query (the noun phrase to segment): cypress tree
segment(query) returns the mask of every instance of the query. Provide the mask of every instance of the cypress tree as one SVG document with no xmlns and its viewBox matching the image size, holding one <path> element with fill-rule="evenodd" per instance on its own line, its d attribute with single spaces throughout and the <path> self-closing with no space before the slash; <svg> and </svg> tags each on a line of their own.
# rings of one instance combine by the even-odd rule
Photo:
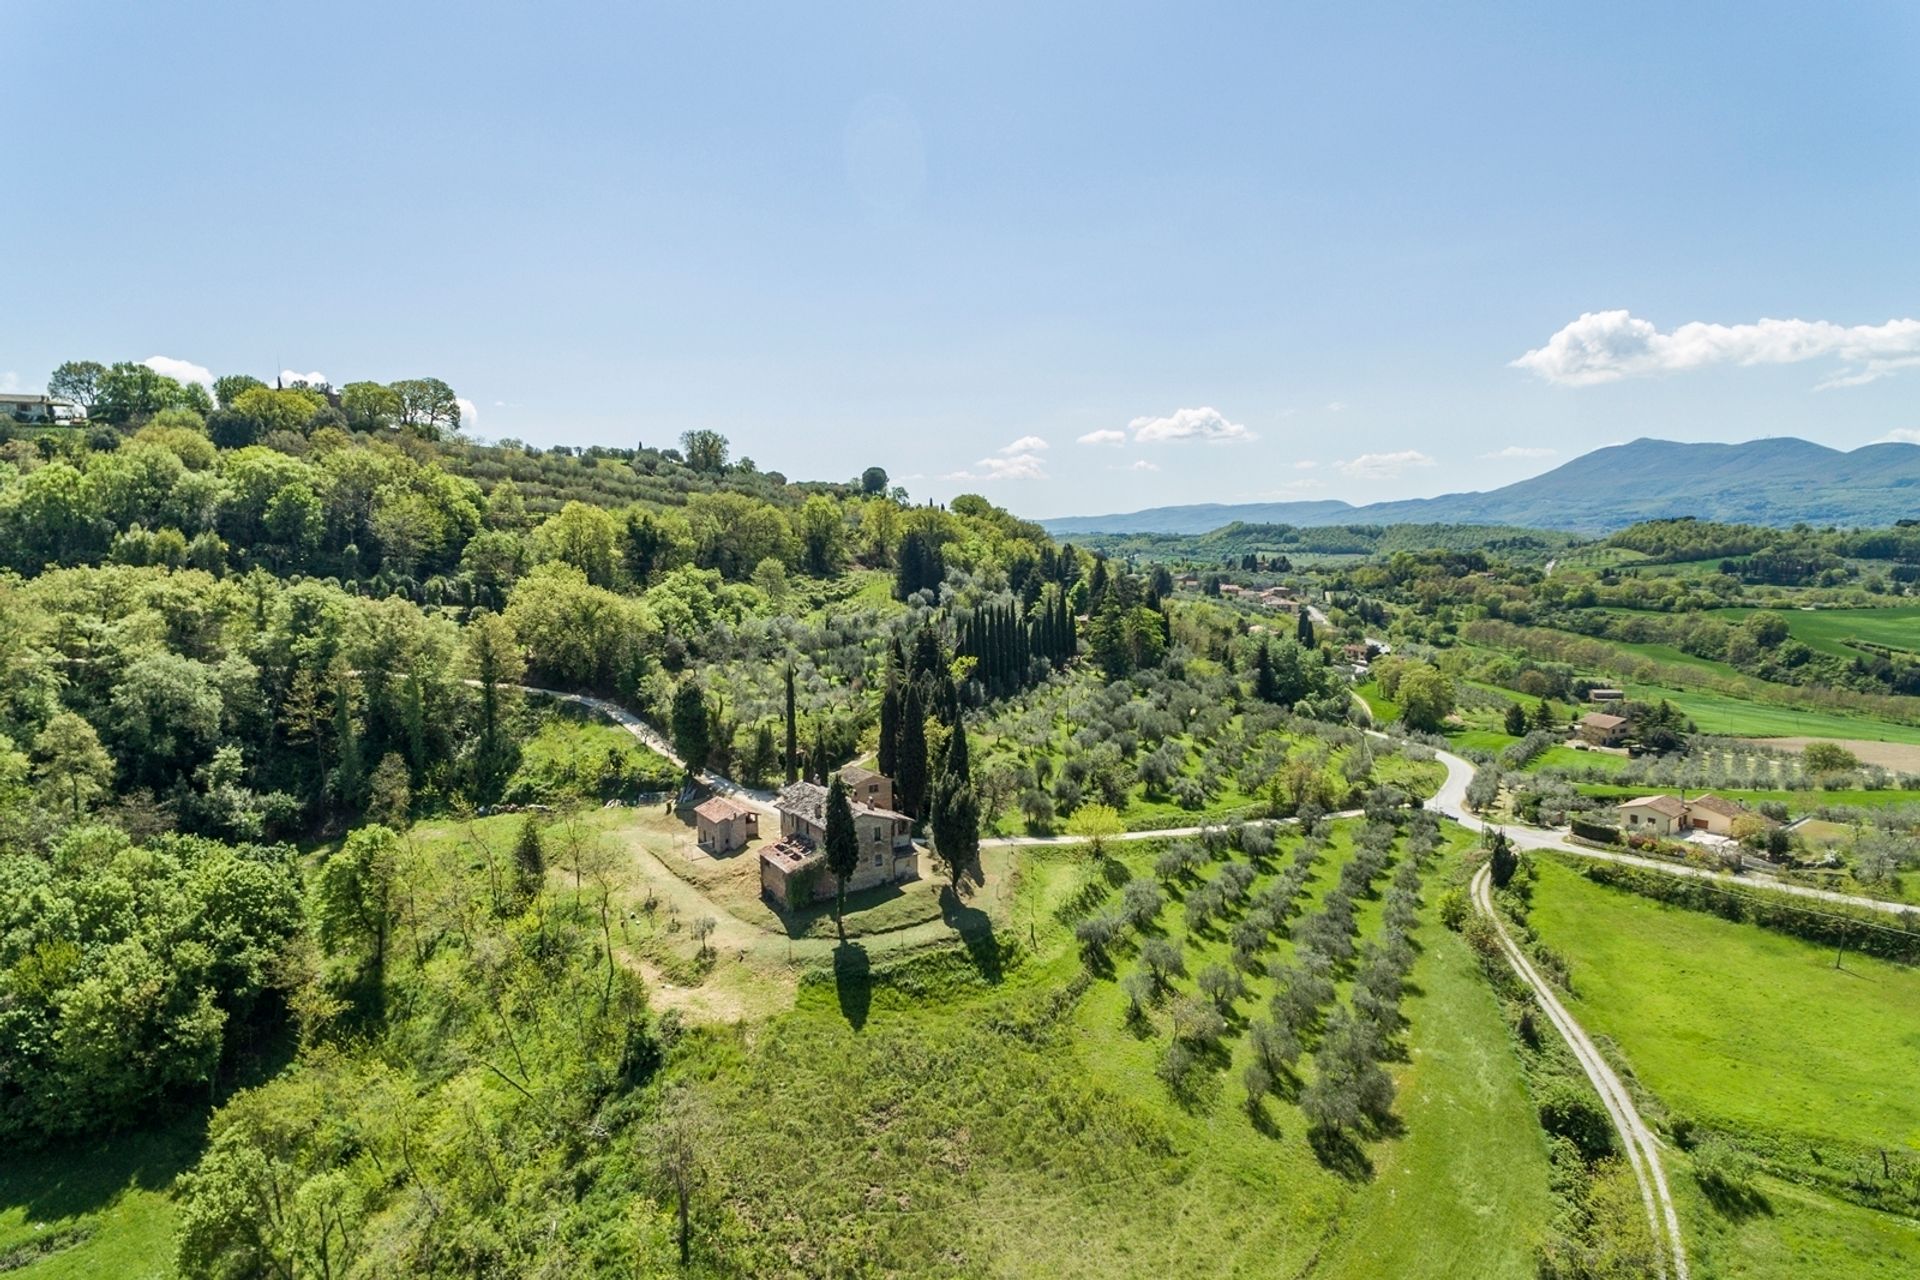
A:
<svg viewBox="0 0 1920 1280">
<path fill-rule="evenodd" d="M 335 699 L 334 733 L 337 764 L 334 771 L 334 792 L 348 807 L 358 807 L 362 769 L 360 748 L 352 716 L 352 695 L 350 677 L 341 673 Z"/>
<path fill-rule="evenodd" d="M 890 661 L 887 667 L 885 688 L 881 704 L 879 722 L 878 771 L 890 778 L 894 777 L 897 763 L 897 743 L 901 719 L 901 690 L 898 670 Z"/>
<path fill-rule="evenodd" d="M 950 883 L 956 892 L 965 870 L 976 863 L 978 855 L 980 814 L 978 798 L 971 782 L 969 750 L 964 722 L 957 722 L 953 729 L 945 762 L 936 787 L 931 819 L 936 849 L 947 864 Z"/>
<path fill-rule="evenodd" d="M 896 754 L 895 796 L 901 811 L 917 821 L 924 817 L 928 775 L 928 764 L 925 726 L 926 712 L 925 701 L 917 684 L 909 684 L 904 691 Z"/>
<path fill-rule="evenodd" d="M 843 782 L 836 776 L 829 786 L 825 807 L 824 853 L 826 866 L 836 881 L 835 925 L 843 927 L 842 923 L 847 882 L 858 868 L 860 852 L 850 803 Z"/>
<path fill-rule="evenodd" d="M 1298 641 L 1302 647 L 1310 649 L 1316 646 L 1316 638 L 1315 629 L 1309 612 L 1303 603 L 1299 611 L 1296 635 Z"/>
<path fill-rule="evenodd" d="M 546 870 L 542 838 L 535 816 L 528 813 L 521 824 L 514 851 L 516 877 L 521 896 L 529 898 L 535 896 L 544 880 Z"/>
<path fill-rule="evenodd" d="M 1268 642 L 1263 639 L 1256 652 L 1254 675 L 1254 693 L 1257 698 L 1266 702 L 1277 702 L 1281 694 Z"/>
<path fill-rule="evenodd" d="M 792 784 L 798 780 L 798 748 L 794 665 L 789 661 L 785 674 L 785 759 L 787 784 Z"/>
</svg>

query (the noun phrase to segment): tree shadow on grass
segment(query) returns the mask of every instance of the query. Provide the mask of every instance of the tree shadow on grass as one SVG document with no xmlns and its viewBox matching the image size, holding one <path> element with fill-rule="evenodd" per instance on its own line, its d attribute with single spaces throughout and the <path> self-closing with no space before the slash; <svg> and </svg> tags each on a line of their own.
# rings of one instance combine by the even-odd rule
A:
<svg viewBox="0 0 1920 1280">
<path fill-rule="evenodd" d="M 943 921 L 959 935 L 976 969 L 984 980 L 991 984 L 998 985 L 1004 977 L 1004 959 L 1001 946 L 990 917 L 986 912 L 963 901 L 949 886 L 941 890 L 940 901 Z"/>
<path fill-rule="evenodd" d="M 866 948 L 855 940 L 840 942 L 832 955 L 837 998 L 842 1013 L 855 1032 L 862 1030 L 867 1020 L 872 998 L 870 960 Z"/>
<path fill-rule="evenodd" d="M 195 1165 L 204 1147 L 206 1111 L 197 1109 L 162 1126 L 132 1132 L 57 1143 L 34 1149 L 9 1149 L 0 1156 L 0 1212 L 19 1205 L 30 1222 L 54 1224 L 105 1210 L 127 1190 L 162 1191 L 171 1186 L 176 1176 Z"/>
<path fill-rule="evenodd" d="M 1720 1176 L 1717 1172 L 1696 1172 L 1696 1181 L 1705 1197 L 1717 1212 L 1731 1221 L 1739 1222 L 1758 1216 L 1772 1216 L 1773 1208 L 1769 1199 L 1755 1187 Z"/>
<path fill-rule="evenodd" d="M 1374 1169 L 1366 1153 L 1353 1136 L 1342 1130 L 1330 1130 L 1310 1128 L 1307 1134 L 1310 1147 L 1323 1167 L 1349 1181 L 1361 1182 L 1372 1179 Z"/>
</svg>

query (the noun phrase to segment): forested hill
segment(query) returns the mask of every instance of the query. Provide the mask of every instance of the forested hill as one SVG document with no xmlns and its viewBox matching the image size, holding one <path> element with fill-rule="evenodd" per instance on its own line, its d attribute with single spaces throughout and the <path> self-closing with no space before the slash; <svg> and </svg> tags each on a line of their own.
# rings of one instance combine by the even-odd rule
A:
<svg viewBox="0 0 1920 1280">
<path fill-rule="evenodd" d="M 1584 532 L 1609 532 L 1645 520 L 1692 516 L 1706 519 L 1779 527 L 1802 523 L 1864 527 L 1885 526 L 1920 513 L 1920 445 L 1881 442 L 1848 452 L 1784 436 L 1735 444 L 1689 443 L 1644 439 L 1595 450 L 1541 475 L 1493 490 L 1359 506 L 1336 501 L 1180 506 L 1118 514 L 1056 518 L 1039 521 L 1053 535 L 1078 537 L 1091 533 L 1207 533 L 1235 522 L 1302 526 L 1424 524 L 1489 524 Z"/>
<path fill-rule="evenodd" d="M 419 602 L 500 606 L 514 583 L 536 565 L 559 559 L 600 587 L 634 587 L 682 564 L 715 571 L 731 582 L 789 572 L 821 577 L 852 561 L 887 563 L 907 523 L 941 520 L 915 516 L 879 466 L 845 482 L 796 482 L 729 455 L 727 440 L 711 431 L 689 432 L 676 448 L 535 448 L 512 440 L 485 446 L 459 436 L 460 410 L 452 389 L 437 379 L 272 388 L 246 376 L 220 378 L 212 395 L 137 365 L 74 362 L 55 372 L 52 388 L 89 406 L 92 424 L 75 428 L 28 427 L 0 420 L 0 566 L 23 574 L 96 563 L 200 568 L 218 575 L 260 569 L 279 575 L 332 578 L 363 595 L 403 594 Z M 1030 559 L 1048 535 L 973 498 L 962 498 L 948 514 L 987 519 L 994 536 L 1027 544 Z"/>
</svg>

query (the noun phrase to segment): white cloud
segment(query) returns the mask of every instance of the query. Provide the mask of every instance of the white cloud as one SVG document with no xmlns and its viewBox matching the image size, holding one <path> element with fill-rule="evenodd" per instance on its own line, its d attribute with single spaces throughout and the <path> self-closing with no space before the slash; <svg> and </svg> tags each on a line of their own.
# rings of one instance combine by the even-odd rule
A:
<svg viewBox="0 0 1920 1280">
<path fill-rule="evenodd" d="M 1537 459 L 1555 456 L 1558 451 L 1550 447 L 1538 447 L 1515 445 L 1509 445 L 1499 450 L 1480 455 L 1485 460 Z"/>
<path fill-rule="evenodd" d="M 1200 441 L 1211 443 L 1228 443 L 1250 441 L 1258 437 L 1246 427 L 1228 420 L 1220 412 L 1210 407 L 1181 408 L 1171 415 L 1157 418 L 1139 417 L 1128 423 L 1136 443 Z"/>
<path fill-rule="evenodd" d="M 1295 461 L 1292 465 L 1295 470 L 1310 470 L 1315 469 L 1320 465 L 1317 461 L 1309 459 L 1302 459 Z"/>
<path fill-rule="evenodd" d="M 1633 377 L 1688 371 L 1715 365 L 1774 365 L 1833 357 L 1849 368 L 1817 384 L 1821 389 L 1862 384 L 1920 364 L 1920 319 L 1893 319 L 1881 325 L 1844 326 L 1825 321 L 1763 319 L 1755 323 L 1728 325 L 1692 321 L 1664 334 L 1653 323 L 1620 310 L 1586 313 L 1554 334 L 1544 346 L 1528 352 L 1510 363 L 1560 385 L 1585 386 Z"/>
<path fill-rule="evenodd" d="M 297 382 L 304 382 L 311 385 L 318 385 L 322 384 L 331 385 L 325 374 L 317 371 L 307 372 L 300 372 L 289 369 L 282 369 L 280 376 L 281 381 L 286 385 L 290 386 Z"/>
<path fill-rule="evenodd" d="M 162 375 L 183 383 L 197 383 L 211 389 L 213 382 L 213 376 L 209 368 L 171 357 L 155 355 L 142 361 L 145 366 Z"/>
<path fill-rule="evenodd" d="M 1011 455 L 1044 451 L 1050 447 L 1046 439 L 1033 435 L 1027 435 L 1002 448 L 998 452 L 1004 455 Z"/>
<path fill-rule="evenodd" d="M 1044 480 L 1049 478 L 1042 458 L 1035 452 L 1022 452 L 1009 455 L 1003 453 L 978 460 L 974 470 L 962 470 L 946 474 L 945 479 L 994 481 L 1015 480 Z"/>
<path fill-rule="evenodd" d="M 1121 470 L 1133 472 L 1156 472 L 1161 469 L 1159 465 L 1146 459 L 1139 459 L 1124 466 L 1116 465 L 1108 469 L 1113 470 Z"/>
<path fill-rule="evenodd" d="M 1920 428 L 1898 428 L 1891 431 L 1873 443 L 1899 443 L 1920 444 Z"/>
<path fill-rule="evenodd" d="M 1417 450 L 1404 450 L 1395 452 L 1362 454 L 1352 459 L 1333 463 L 1334 467 L 1345 474 L 1359 479 L 1376 480 L 1393 478 L 1408 469 L 1431 467 L 1437 465 L 1433 458 Z"/>
<path fill-rule="evenodd" d="M 456 397 L 456 403 L 459 408 L 461 416 L 461 431 L 470 433 L 478 424 L 480 416 L 476 403 L 469 399 Z"/>
<path fill-rule="evenodd" d="M 1077 437 L 1077 443 L 1084 445 L 1108 445 L 1119 446 L 1124 444 L 1127 438 L 1126 432 L 1115 429 L 1098 429 Z"/>
<path fill-rule="evenodd" d="M 1346 403 L 1337 400 L 1328 403 L 1325 407 L 1327 411 L 1335 413 L 1344 412 L 1348 407 Z"/>
</svg>

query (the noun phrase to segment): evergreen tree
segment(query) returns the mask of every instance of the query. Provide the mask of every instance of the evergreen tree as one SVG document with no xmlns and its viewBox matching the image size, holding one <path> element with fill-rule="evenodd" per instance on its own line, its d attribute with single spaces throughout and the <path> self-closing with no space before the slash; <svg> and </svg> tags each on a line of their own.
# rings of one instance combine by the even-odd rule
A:
<svg viewBox="0 0 1920 1280">
<path fill-rule="evenodd" d="M 1519 866 L 1519 859 L 1504 831 L 1495 831 L 1492 837 L 1490 856 L 1490 868 L 1492 883 L 1497 888 L 1506 888 Z"/>
<path fill-rule="evenodd" d="M 895 776 L 897 764 L 897 751 L 902 711 L 902 694 L 898 668 L 889 660 L 886 675 L 886 681 L 879 714 L 879 739 L 877 762 L 879 772 L 890 778 Z"/>
<path fill-rule="evenodd" d="M 513 853 L 516 878 L 520 893 L 527 898 L 535 896 L 544 881 L 546 868 L 542 836 L 535 814 L 528 814 L 524 819 L 517 837 Z"/>
<path fill-rule="evenodd" d="M 971 780 L 969 750 L 964 723 L 956 723 L 950 738 L 946 759 L 935 789 L 931 818 L 936 849 L 946 862 L 951 884 L 956 891 L 967 868 L 976 864 L 978 858 L 980 813 L 979 801 Z"/>
<path fill-rule="evenodd" d="M 1316 632 L 1309 612 L 1303 603 L 1299 611 L 1296 632 L 1296 639 L 1301 646 L 1310 649 L 1316 646 Z"/>
<path fill-rule="evenodd" d="M 798 781 L 798 748 L 794 665 L 789 661 L 785 674 L 785 755 L 786 777 L 788 785 Z"/>
<path fill-rule="evenodd" d="M 1256 698 L 1264 702 L 1272 703 L 1280 701 L 1280 691 L 1269 644 L 1263 639 L 1255 652 L 1254 677 L 1254 691 Z"/>
<path fill-rule="evenodd" d="M 697 680 L 688 678 L 676 689 L 671 706 L 670 729 L 675 750 L 681 757 L 687 778 L 690 782 L 705 766 L 712 749 L 712 720 L 706 701 Z"/>
<path fill-rule="evenodd" d="M 851 806 L 843 782 L 836 776 L 829 786 L 825 807 L 824 853 L 826 866 L 836 883 L 835 921 L 844 934 L 843 918 L 845 893 L 848 880 L 858 868 L 860 852 Z"/>
<path fill-rule="evenodd" d="M 334 730 L 336 763 L 332 781 L 334 794 L 349 808 L 357 808 L 360 799 L 363 768 L 360 746 L 353 715 L 350 678 L 344 671 L 339 674 L 335 697 Z"/>
<path fill-rule="evenodd" d="M 1546 699 L 1542 698 L 1537 704 L 1533 716 L 1534 727 L 1541 729 L 1550 729 L 1555 727 L 1556 721 L 1552 710 Z"/>
<path fill-rule="evenodd" d="M 909 684 L 904 691 L 896 752 L 895 797 L 901 811 L 917 821 L 924 817 L 929 767 L 925 726 L 926 716 L 925 703 L 918 684 Z"/>
<path fill-rule="evenodd" d="M 1506 733 L 1516 737 L 1524 736 L 1528 730 L 1529 720 L 1524 708 L 1516 703 L 1508 706 L 1505 713 L 1503 726 Z"/>
</svg>

